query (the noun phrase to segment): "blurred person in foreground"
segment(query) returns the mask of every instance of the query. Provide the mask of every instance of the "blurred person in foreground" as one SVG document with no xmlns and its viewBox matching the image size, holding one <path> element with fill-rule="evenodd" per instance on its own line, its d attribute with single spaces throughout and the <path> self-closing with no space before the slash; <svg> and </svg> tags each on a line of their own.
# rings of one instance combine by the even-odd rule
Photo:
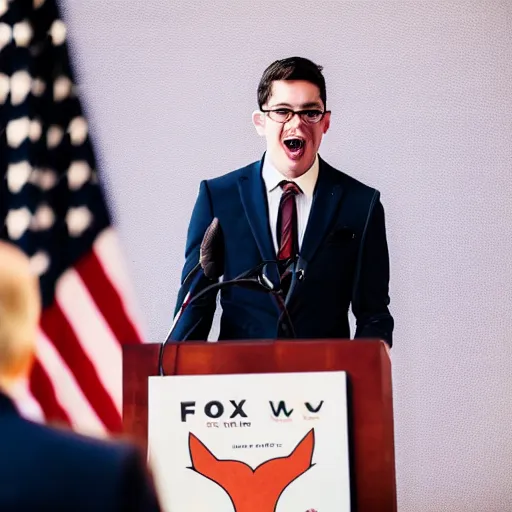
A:
<svg viewBox="0 0 512 512">
<path fill-rule="evenodd" d="M 153 484 L 146 467 L 137 449 L 128 444 L 111 442 L 85 437 L 70 431 L 56 429 L 27 420 L 20 415 L 11 399 L 18 382 L 28 377 L 33 363 L 41 306 L 38 282 L 31 272 L 28 258 L 15 246 L 0 241 L 0 512 L 19 512 L 40 510 L 56 512 L 61 511 L 112 511 L 155 512 L 160 510 Z"/>
</svg>

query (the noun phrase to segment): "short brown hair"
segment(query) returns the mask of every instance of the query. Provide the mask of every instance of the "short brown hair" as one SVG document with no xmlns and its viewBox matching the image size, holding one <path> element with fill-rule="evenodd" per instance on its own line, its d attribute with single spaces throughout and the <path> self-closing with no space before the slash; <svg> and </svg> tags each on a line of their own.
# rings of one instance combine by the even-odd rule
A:
<svg viewBox="0 0 512 512">
<path fill-rule="evenodd" d="M 302 80 L 307 81 L 317 86 L 320 91 L 320 96 L 326 108 L 326 88 L 325 79 L 322 73 L 323 67 L 314 63 L 310 60 L 302 57 L 291 57 L 278 60 L 269 65 L 264 72 L 258 86 L 257 95 L 260 110 L 270 97 L 272 88 L 272 82 L 278 80 Z"/>
</svg>

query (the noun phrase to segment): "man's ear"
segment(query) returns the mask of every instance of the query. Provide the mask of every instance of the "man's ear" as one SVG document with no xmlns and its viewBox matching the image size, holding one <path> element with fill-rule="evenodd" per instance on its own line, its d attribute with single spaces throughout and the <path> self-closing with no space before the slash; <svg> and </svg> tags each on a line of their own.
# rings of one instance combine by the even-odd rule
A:
<svg viewBox="0 0 512 512">
<path fill-rule="evenodd" d="M 266 121 L 264 113 L 258 110 L 257 110 L 253 112 L 252 117 L 252 121 L 255 127 L 258 134 L 258 135 L 263 136 L 265 135 L 265 121 Z"/>
<path fill-rule="evenodd" d="M 322 130 L 324 135 L 327 132 L 330 126 L 331 116 L 331 112 L 327 112 L 329 113 L 326 113 L 323 120 L 322 121 L 323 125 Z"/>
</svg>

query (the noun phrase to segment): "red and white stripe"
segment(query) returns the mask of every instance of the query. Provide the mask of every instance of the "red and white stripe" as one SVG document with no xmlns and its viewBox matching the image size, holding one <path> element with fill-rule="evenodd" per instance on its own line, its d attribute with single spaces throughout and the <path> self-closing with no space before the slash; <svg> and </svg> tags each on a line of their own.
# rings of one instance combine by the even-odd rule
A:
<svg viewBox="0 0 512 512">
<path fill-rule="evenodd" d="M 122 403 L 122 344 L 142 342 L 140 323 L 136 317 L 136 307 L 113 228 L 108 228 L 99 235 L 90 253 L 65 272 L 57 282 L 54 303 L 43 311 L 37 348 L 37 357 L 30 383 L 30 392 L 34 401 L 39 405 L 46 421 L 63 423 L 78 431 L 102 436 L 121 431 Z"/>
</svg>

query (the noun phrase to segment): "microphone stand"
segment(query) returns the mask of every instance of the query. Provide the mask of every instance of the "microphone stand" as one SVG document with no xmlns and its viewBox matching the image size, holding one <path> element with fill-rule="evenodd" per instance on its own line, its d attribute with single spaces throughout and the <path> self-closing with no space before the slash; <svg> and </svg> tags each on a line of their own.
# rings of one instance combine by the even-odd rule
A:
<svg viewBox="0 0 512 512">
<path fill-rule="evenodd" d="M 297 256 L 297 258 L 289 264 L 288 269 L 292 274 L 291 279 L 290 286 L 287 293 L 284 303 L 284 305 L 281 309 L 281 314 L 277 323 L 280 324 L 283 319 L 283 316 L 287 316 L 287 319 L 289 319 L 288 305 L 293 294 L 298 281 L 302 281 L 304 278 L 305 270 L 307 263 L 301 256 Z M 293 337 L 295 338 L 296 336 L 291 325 L 291 321 L 288 322 L 292 328 Z"/>
<path fill-rule="evenodd" d="M 216 291 L 229 286 L 241 286 L 258 291 L 262 291 L 267 293 L 271 293 L 276 300 L 281 311 L 280 320 L 285 316 L 293 338 L 297 337 L 284 301 L 278 290 L 275 291 L 272 283 L 264 274 L 258 278 L 238 277 L 231 280 L 213 283 L 202 290 L 188 301 L 181 313 L 188 307 L 211 291 Z M 176 320 L 166 340 L 161 344 L 159 354 L 158 367 L 160 376 L 165 376 L 163 365 L 163 357 L 166 344 L 170 339 L 177 324 Z M 252 269 L 240 275 L 249 275 L 258 270 Z M 263 263 L 258 266 L 262 267 L 266 264 Z"/>
</svg>

